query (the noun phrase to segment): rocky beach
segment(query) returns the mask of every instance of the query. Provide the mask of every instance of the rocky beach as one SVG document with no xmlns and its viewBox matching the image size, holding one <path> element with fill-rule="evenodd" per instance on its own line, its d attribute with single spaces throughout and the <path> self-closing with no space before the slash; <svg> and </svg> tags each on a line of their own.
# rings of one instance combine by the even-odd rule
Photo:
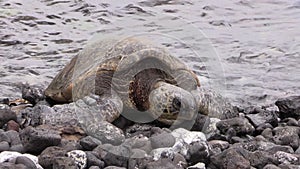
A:
<svg viewBox="0 0 300 169">
<path fill-rule="evenodd" d="M 86 134 L 75 121 L 76 119 L 67 119 L 61 124 L 54 124 L 42 118 L 50 118 L 44 114 L 53 114 L 50 116 L 58 116 L 72 111 L 72 103 L 50 107 L 49 103 L 44 98 L 39 88 L 27 86 L 23 88 L 23 98 L 31 100 L 30 102 L 24 100 L 12 101 L 6 99 L 1 101 L 0 118 L 0 168 L 24 168 L 51 169 L 49 168 L 82 169 L 86 168 L 93 169 L 102 168 L 109 169 L 134 168 L 155 169 L 185 168 L 192 169 L 244 168 L 273 169 L 281 168 L 288 169 L 295 169 L 300 167 L 300 96 L 294 96 L 278 99 L 275 103 L 279 111 L 270 110 L 266 107 L 254 107 L 236 108 L 239 113 L 237 117 L 225 119 L 212 118 L 199 114 L 192 129 L 188 130 L 181 128 L 170 130 L 167 126 L 163 126 L 156 123 L 138 124 L 127 120 L 123 117 L 119 117 L 113 124 L 119 127 L 119 131 L 108 127 L 106 122 L 102 124 L 101 138 L 97 139 Z"/>
<path fill-rule="evenodd" d="M 120 1 L 116 0 L 99 1 L 95 0 L 82 1 L 72 0 L 63 1 L 59 0 L 9 0 L 0 2 L 0 159 L 0 169 L 158 169 L 300 169 L 300 61 L 300 36 L 299 32 L 300 4 L 299 0 L 284 1 L 258 0 L 249 1 L 245 0 L 222 1 L 216 0 L 193 1 L 159 0 Z M 100 37 L 111 36 L 147 36 L 155 43 L 164 47 L 167 51 L 187 65 L 198 77 L 202 88 L 215 91 L 223 96 L 234 106 L 235 115 L 223 113 L 222 117 L 197 114 L 191 128 L 171 127 L 156 120 L 148 123 L 137 123 L 122 116 L 112 122 L 101 121 L 97 123 L 99 134 L 94 137 L 82 128 L 82 119 L 78 117 L 78 111 L 84 115 L 87 110 L 99 115 L 97 107 L 93 107 L 99 100 L 95 97 L 88 96 L 71 103 L 57 104 L 45 96 L 45 89 L 64 66 L 90 42 Z"/>
</svg>

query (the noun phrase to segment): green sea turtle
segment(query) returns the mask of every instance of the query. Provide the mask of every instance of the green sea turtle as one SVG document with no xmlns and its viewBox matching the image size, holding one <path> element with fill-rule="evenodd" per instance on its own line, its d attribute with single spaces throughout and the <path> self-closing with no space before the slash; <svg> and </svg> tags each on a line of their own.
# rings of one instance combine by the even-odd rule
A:
<svg viewBox="0 0 300 169">
<path fill-rule="evenodd" d="M 53 80 L 45 91 L 45 96 L 55 101 L 61 103 L 72 102 L 92 94 L 98 95 L 101 100 L 97 104 L 101 105 L 98 111 L 104 120 L 110 122 L 114 121 L 121 113 L 132 120 L 141 118 L 141 122 L 147 122 L 156 119 L 161 122 L 170 125 L 175 121 L 188 120 L 192 120 L 197 113 L 221 117 L 222 115 L 230 116 L 234 113 L 225 113 L 232 110 L 231 105 L 218 95 L 200 88 L 200 84 L 198 78 L 193 71 L 188 68 L 185 64 L 175 57 L 171 55 L 163 48 L 155 45 L 144 39 L 129 37 L 130 38 L 117 39 L 113 38 L 102 40 L 98 40 L 90 44 L 71 60 Z M 84 119 L 85 126 L 93 125 L 98 121 L 97 114 L 90 117 L 78 115 Z M 147 117 L 146 120 L 142 117 Z M 151 117 L 149 121 L 148 116 Z"/>
</svg>

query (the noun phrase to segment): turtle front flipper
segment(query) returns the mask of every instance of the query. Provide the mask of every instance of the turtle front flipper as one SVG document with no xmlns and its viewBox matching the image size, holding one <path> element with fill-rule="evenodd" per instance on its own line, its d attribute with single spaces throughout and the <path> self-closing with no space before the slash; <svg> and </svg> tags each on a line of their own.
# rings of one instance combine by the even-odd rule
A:
<svg viewBox="0 0 300 169">
<path fill-rule="evenodd" d="M 120 98 L 116 95 L 106 96 L 90 95 L 76 101 L 75 104 L 75 111 L 77 115 L 77 118 L 81 126 L 87 134 L 98 139 L 103 143 L 108 143 L 116 145 L 121 144 L 125 139 L 125 137 L 122 130 L 118 128 L 111 124 L 115 119 L 119 117 L 123 109 L 123 104 Z"/>
<path fill-rule="evenodd" d="M 223 97 L 219 94 L 208 89 L 201 88 L 197 88 L 196 90 L 191 91 L 191 92 L 195 99 L 196 103 L 198 107 L 198 112 L 201 114 L 207 115 L 210 117 L 215 117 L 221 119 L 225 119 L 232 118 L 238 116 L 238 113 L 227 99 Z"/>
</svg>

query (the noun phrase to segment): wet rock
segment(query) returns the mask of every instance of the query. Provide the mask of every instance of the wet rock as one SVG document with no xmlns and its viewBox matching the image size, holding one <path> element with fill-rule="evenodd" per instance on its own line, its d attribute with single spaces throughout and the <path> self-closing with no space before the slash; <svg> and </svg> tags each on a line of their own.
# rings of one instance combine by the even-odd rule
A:
<svg viewBox="0 0 300 169">
<path fill-rule="evenodd" d="M 103 161 L 98 158 L 94 153 L 95 152 L 90 151 L 86 151 L 87 159 L 87 168 L 91 167 L 92 166 L 99 166 L 100 168 L 104 168 L 104 164 L 105 165 Z"/>
<path fill-rule="evenodd" d="M 178 166 L 175 164 L 168 158 L 164 158 L 160 159 L 156 161 L 150 162 L 146 165 L 146 169 L 171 169 L 169 168 L 176 169 L 183 169 L 182 167 Z"/>
<path fill-rule="evenodd" d="M 87 156 L 85 152 L 80 150 L 73 150 L 69 152 L 68 151 L 67 156 L 74 160 L 78 169 L 84 169 L 87 165 Z"/>
<path fill-rule="evenodd" d="M 8 121 L 12 120 L 16 121 L 17 119 L 16 113 L 14 112 L 9 109 L 0 109 L 0 128 L 2 128 Z"/>
<path fill-rule="evenodd" d="M 88 137 L 85 137 L 80 140 L 80 144 L 83 148 L 85 150 L 90 151 L 97 147 L 98 145 L 102 144 L 101 141 L 91 136 L 86 136 Z"/>
<path fill-rule="evenodd" d="M 225 134 L 231 129 L 233 129 L 236 133 L 238 135 L 252 134 L 253 133 L 255 129 L 254 128 L 249 122 L 246 118 L 241 117 L 238 117 L 229 119 L 223 120 L 221 120 L 221 121 L 217 123 L 217 128 L 224 134 Z"/>
<path fill-rule="evenodd" d="M 209 164 L 214 166 L 214 168 L 237 168 L 250 169 L 250 162 L 244 154 L 247 154 L 246 150 L 245 150 L 241 148 L 230 148 L 226 150 L 219 154 L 211 156 L 210 161 L 212 162 Z"/>
<path fill-rule="evenodd" d="M 202 162 L 207 163 L 209 161 L 209 157 L 210 153 L 209 152 L 209 148 L 206 142 L 200 141 L 196 141 L 198 142 L 192 142 L 188 147 L 187 155 L 185 157 L 187 161 L 191 164 L 195 164 L 199 162 Z"/>
<path fill-rule="evenodd" d="M 296 118 L 297 120 L 300 119 L 300 96 L 291 96 L 289 97 L 280 99 L 275 102 L 275 104 L 279 109 L 279 113 L 281 118 L 292 117 Z"/>
<path fill-rule="evenodd" d="M 278 122 L 278 118 L 275 112 L 268 111 L 266 110 L 261 109 L 259 110 L 255 110 L 259 112 L 255 114 L 247 114 L 246 116 L 253 125 L 256 128 L 261 125 L 267 123 L 271 124 L 273 126 L 277 126 Z"/>
<path fill-rule="evenodd" d="M 18 132 L 20 127 L 20 125 L 13 120 L 11 120 L 7 122 L 6 130 L 8 131 L 9 130 L 13 130 Z"/>
<path fill-rule="evenodd" d="M 273 139 L 276 144 L 284 145 L 288 145 L 295 149 L 297 149 L 299 146 L 299 140 L 300 128 L 298 127 L 290 126 L 286 126 L 284 127 L 277 127 L 273 130 L 274 134 Z"/>
<path fill-rule="evenodd" d="M 38 102 L 45 99 L 44 92 L 42 91 L 44 91 L 41 87 L 35 86 L 30 86 L 27 84 L 23 84 L 22 89 L 22 98 L 26 100 L 27 100 L 34 105 Z"/>
<path fill-rule="evenodd" d="M 53 168 L 56 169 L 77 169 L 77 166 L 74 160 L 68 157 L 56 157 L 53 162 Z"/>
<path fill-rule="evenodd" d="M 274 155 L 280 163 L 287 164 L 291 164 L 300 165 L 300 156 L 296 154 L 292 154 L 280 151 L 277 151 Z"/>
<path fill-rule="evenodd" d="M 22 143 L 24 147 L 25 152 L 38 153 L 39 153 L 48 147 L 53 146 L 59 145 L 61 141 L 61 137 L 56 131 L 37 128 L 34 128 L 30 126 L 28 127 L 27 127 L 22 131 L 20 132 L 20 136 Z"/>
<path fill-rule="evenodd" d="M 190 166 L 186 169 L 206 169 L 205 164 L 200 162 L 201 163 L 198 163 L 192 166 Z"/>
<path fill-rule="evenodd" d="M 299 165 L 285 164 L 280 164 L 278 167 L 281 169 L 299 169 Z"/>
<path fill-rule="evenodd" d="M 152 148 L 157 149 L 155 148 L 171 147 L 175 144 L 175 140 L 174 136 L 170 133 L 164 133 L 150 137 L 150 141 L 151 141 Z"/>
</svg>

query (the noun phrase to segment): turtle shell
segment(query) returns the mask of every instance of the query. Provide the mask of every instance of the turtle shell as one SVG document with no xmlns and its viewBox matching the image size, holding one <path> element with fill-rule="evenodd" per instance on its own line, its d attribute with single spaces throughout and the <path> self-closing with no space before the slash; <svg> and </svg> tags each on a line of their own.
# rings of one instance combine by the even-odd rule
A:
<svg viewBox="0 0 300 169">
<path fill-rule="evenodd" d="M 140 107 L 137 109 L 144 109 L 147 101 L 147 97 L 151 89 L 149 85 L 157 81 L 164 81 L 178 86 L 189 91 L 196 89 L 200 85 L 197 76 L 183 63 L 178 59 L 170 54 L 163 48 L 155 45 L 147 40 L 139 38 L 130 37 L 128 38 L 118 38 L 99 39 L 89 44 L 65 66 L 53 80 L 45 91 L 45 95 L 55 101 L 60 102 L 70 102 L 91 94 L 102 95 L 109 95 L 113 92 L 117 93 L 127 107 Z"/>
</svg>

